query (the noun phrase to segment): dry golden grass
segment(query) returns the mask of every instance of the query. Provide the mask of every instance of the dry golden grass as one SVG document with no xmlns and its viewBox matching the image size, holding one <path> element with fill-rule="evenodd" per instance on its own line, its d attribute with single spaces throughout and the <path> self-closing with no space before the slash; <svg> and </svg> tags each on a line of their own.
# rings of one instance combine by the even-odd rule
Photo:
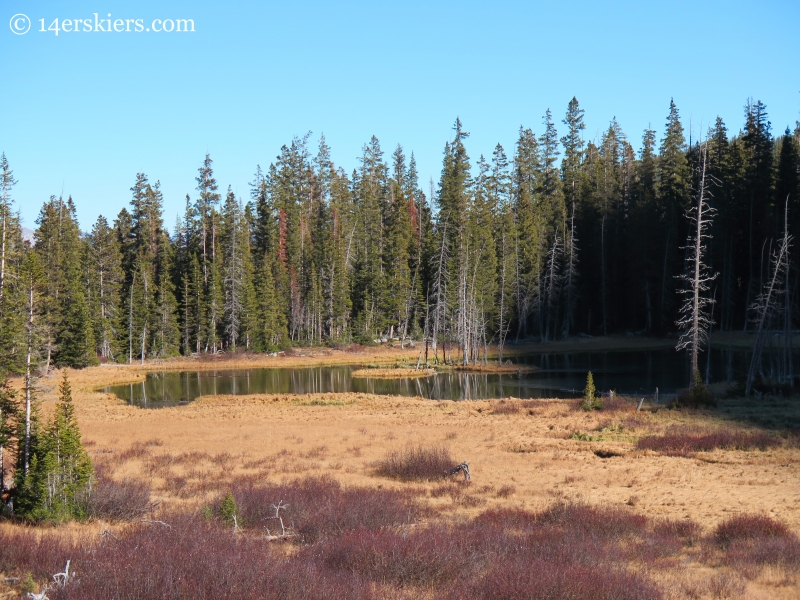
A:
<svg viewBox="0 0 800 600">
<path fill-rule="evenodd" d="M 459 372 L 472 373 L 505 374 L 531 373 L 538 370 L 537 367 L 525 365 L 511 364 L 506 364 L 489 363 L 485 364 L 477 364 L 465 366 L 459 366 L 454 369 Z"/>
<path fill-rule="evenodd" d="M 351 376 L 355 378 L 399 379 L 408 378 L 422 378 L 432 376 L 437 373 L 434 369 L 395 368 L 394 368 L 369 368 L 365 369 L 358 369 L 352 372 Z"/>
<path fill-rule="evenodd" d="M 514 401 L 517 412 L 499 411 L 497 401 L 443 401 L 365 394 L 264 394 L 245 396 L 207 396 L 185 406 L 148 410 L 126 405 L 113 395 L 93 391 L 104 385 L 141 380 L 149 371 L 209 368 L 280 367 L 340 364 L 395 363 L 419 350 L 381 349 L 361 354 L 325 350 L 314 356 L 248 357 L 230 361 L 176 360 L 142 366 L 99 367 L 69 372 L 79 422 L 93 460 L 106 463 L 117 477 L 142 478 L 150 483 L 154 498 L 165 506 L 197 506 L 216 496 L 235 478 L 243 474 L 271 480 L 330 473 L 344 484 L 390 488 L 413 485 L 425 490 L 428 502 L 450 516 L 474 516 L 491 507 L 541 508 L 558 499 L 578 499 L 595 504 L 625 504 L 650 517 L 695 520 L 708 530 L 734 513 L 755 512 L 773 516 L 800 533 L 800 450 L 785 447 L 764 451 L 713 451 L 685 459 L 634 450 L 635 440 L 644 435 L 662 432 L 675 423 L 711 428 L 735 426 L 718 415 L 685 411 L 636 412 L 633 405 L 618 411 L 586 413 L 575 409 L 575 400 Z M 465 491 L 440 482 L 405 484 L 376 476 L 373 465 L 388 452 L 411 444 L 447 446 L 455 461 L 469 461 L 474 483 Z M 748 582 L 747 598 L 799 597 L 797 582 L 779 584 Z M 54 405 L 60 373 L 55 371 L 45 382 L 41 398 L 46 412 Z M 686 568 L 675 572 L 676 588 L 684 589 L 683 579 L 698 581 L 710 573 Z M 590 441 L 572 439 L 583 432 Z M 129 452 L 137 443 L 143 452 Z M 95 525 L 75 526 L 79 532 Z M 595 453 L 614 455 L 603 460 Z"/>
<path fill-rule="evenodd" d="M 729 426 L 718 417 L 673 411 L 658 412 L 586 413 L 575 410 L 573 401 L 525 401 L 517 414 L 495 414 L 496 404 L 490 401 L 443 401 L 364 394 L 206 396 L 186 406 L 149 410 L 126 405 L 113 395 L 91 391 L 101 385 L 146 374 L 134 368 L 99 367 L 70 373 L 78 416 L 85 439 L 94 443 L 89 450 L 99 458 L 110 457 L 137 442 L 159 439 L 164 444 L 150 447 L 153 454 L 176 454 L 198 452 L 214 457 L 226 452 L 233 457 L 227 470 L 209 464 L 173 465 L 169 473 L 183 477 L 188 470 L 203 471 L 221 483 L 241 472 L 254 472 L 244 465 L 263 465 L 266 477 L 330 470 L 347 483 L 362 485 L 396 485 L 374 477 L 369 465 L 391 448 L 412 444 L 446 444 L 456 459 L 471 462 L 475 483 L 496 488 L 512 484 L 517 491 L 506 498 L 487 498 L 488 505 L 541 506 L 556 497 L 580 497 L 596 503 L 626 503 L 633 494 L 639 497 L 637 508 L 650 515 L 692 518 L 709 527 L 729 514 L 745 510 L 767 512 L 800 529 L 800 484 L 797 466 L 798 451 L 784 448 L 762 452 L 714 451 L 697 458 L 676 458 L 634 451 L 632 441 L 646 433 L 658 433 L 675 423 L 702 423 L 706 426 Z M 45 410 L 55 402 L 58 372 L 46 382 L 52 389 L 42 397 Z M 120 474 L 141 475 L 143 465 L 131 460 L 119 466 Z M 620 453 L 622 457 L 601 459 L 593 453 L 600 448 Z M 593 441 L 569 439 L 575 432 L 586 432 Z M 173 499 L 168 492 L 158 492 L 162 501 Z M 310 456 L 310 449 L 326 447 Z M 294 363 L 298 358 L 279 360 Z"/>
</svg>

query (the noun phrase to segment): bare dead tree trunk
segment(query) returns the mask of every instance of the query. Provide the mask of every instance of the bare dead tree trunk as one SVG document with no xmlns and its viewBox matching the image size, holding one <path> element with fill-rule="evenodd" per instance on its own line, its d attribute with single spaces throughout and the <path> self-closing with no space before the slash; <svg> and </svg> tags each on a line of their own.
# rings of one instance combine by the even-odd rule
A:
<svg viewBox="0 0 800 600">
<path fill-rule="evenodd" d="M 757 371 L 761 370 L 761 359 L 764 345 L 766 341 L 768 325 L 774 313 L 777 309 L 775 298 L 780 295 L 780 286 L 785 284 L 788 279 L 789 263 L 789 254 L 792 238 L 788 231 L 788 197 L 787 200 L 784 223 L 784 233 L 779 250 L 772 254 L 772 276 L 752 308 L 756 310 L 756 340 L 754 346 L 745 389 L 745 395 L 750 396 Z M 784 309 L 789 310 L 788 306 Z"/>
<path fill-rule="evenodd" d="M 129 365 L 132 364 L 133 331 L 133 290 L 135 283 L 135 272 L 134 274 L 130 288 L 129 309 Z"/>
<path fill-rule="evenodd" d="M 446 308 L 446 291 L 447 279 L 446 266 L 448 255 L 448 250 L 446 240 L 447 223 L 445 222 L 442 234 L 442 241 L 440 246 L 439 257 L 437 266 L 436 279 L 434 283 L 435 305 L 434 309 L 432 339 L 431 346 L 438 361 L 438 337 Z"/>
<path fill-rule="evenodd" d="M 27 329 L 25 388 L 26 405 L 25 410 L 25 432 L 23 466 L 23 474 L 27 477 L 29 471 L 31 443 L 31 411 L 32 389 L 32 356 L 34 325 L 34 282 L 32 274 L 29 280 L 29 305 Z"/>
<path fill-rule="evenodd" d="M 681 293 L 687 297 L 680 311 L 680 317 L 676 324 L 683 332 L 676 347 L 678 350 L 689 348 L 691 359 L 691 370 L 690 383 L 694 385 L 699 374 L 698 357 L 702 345 L 707 342 L 709 330 L 713 321 L 706 311 L 715 301 L 702 295 L 709 290 L 709 283 L 716 278 L 716 274 L 710 275 L 704 261 L 706 249 L 705 241 L 711 237 L 707 231 L 715 211 L 706 202 L 707 189 L 706 172 L 707 157 L 704 148 L 696 204 L 687 215 L 694 229 L 691 245 L 686 247 L 689 251 L 689 271 L 680 278 L 688 285 Z"/>
</svg>

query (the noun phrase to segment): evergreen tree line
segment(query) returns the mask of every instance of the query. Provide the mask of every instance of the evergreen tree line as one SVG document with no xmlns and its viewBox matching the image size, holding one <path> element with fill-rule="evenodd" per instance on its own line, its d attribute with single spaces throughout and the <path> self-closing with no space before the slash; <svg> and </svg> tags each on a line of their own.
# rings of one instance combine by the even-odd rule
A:
<svg viewBox="0 0 800 600">
<path fill-rule="evenodd" d="M 800 126 L 773 137 L 764 103 L 747 101 L 743 129 L 732 135 L 719 117 L 700 139 L 687 140 L 677 107 L 671 102 L 663 134 L 645 129 L 638 152 L 614 119 L 598 140 L 584 141 L 584 112 L 573 97 L 559 131 L 549 109 L 539 131 L 522 127 L 511 158 L 500 144 L 473 163 L 467 152 L 468 134 L 458 119 L 445 147 L 440 181 L 422 190 L 413 153 L 408 159 L 400 146 L 387 158 L 375 136 L 364 146 L 357 168 L 349 174 L 334 164 L 323 135 L 314 154 L 307 135 L 293 140 L 266 170 L 257 167 L 246 203 L 231 191 L 221 192 L 208 154 L 198 171 L 196 191 L 170 234 L 163 220 L 163 194 L 143 172 L 136 175 L 130 202 L 111 223 L 101 215 L 87 234 L 80 231 L 72 198 L 51 197 L 40 210 L 33 246 L 23 243 L 18 215 L 13 208 L 14 177 L 4 154 L 0 166 L 2 181 L 0 276 L 0 359 L 8 372 L 30 372 L 31 365 L 84 367 L 102 360 L 129 362 L 181 354 L 277 350 L 291 345 L 369 343 L 377 339 L 428 340 L 438 358 L 442 350 L 464 362 L 485 359 L 488 344 L 503 344 L 533 337 L 545 341 L 581 333 L 598 334 L 632 331 L 663 334 L 676 330 L 681 279 L 688 256 L 689 221 L 685 218 L 697 189 L 702 154 L 709 204 L 716 212 L 705 257 L 709 271 L 720 275 L 713 282 L 715 328 L 727 331 L 751 329 L 751 310 L 769 273 L 771 241 L 782 236 L 785 206 L 791 235 L 799 230 Z M 787 279 L 793 319 L 798 310 L 795 268 Z"/>
</svg>

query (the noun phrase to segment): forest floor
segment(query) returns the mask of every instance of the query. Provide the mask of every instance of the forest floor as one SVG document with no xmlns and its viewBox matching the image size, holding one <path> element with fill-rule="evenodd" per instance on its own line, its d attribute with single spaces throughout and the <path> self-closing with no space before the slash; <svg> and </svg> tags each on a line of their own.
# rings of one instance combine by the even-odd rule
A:
<svg viewBox="0 0 800 600">
<path fill-rule="evenodd" d="M 298 349 L 285 356 L 249 356 L 233 358 L 182 359 L 128 366 L 99 366 L 69 373 L 78 420 L 89 455 L 117 480 L 131 478 L 146 481 L 161 509 L 176 508 L 197 511 L 242 478 L 276 481 L 329 474 L 344 485 L 380 489 L 413 489 L 445 521 L 471 519 L 491 508 L 516 508 L 539 512 L 556 502 L 577 502 L 602 507 L 621 507 L 653 519 L 694 520 L 708 536 L 720 522 L 742 513 L 757 513 L 780 521 L 800 535 L 800 445 L 796 437 L 781 438 L 767 449 L 684 449 L 677 453 L 637 448 L 639 439 L 677 434 L 695 438 L 724 431 L 745 435 L 763 435 L 765 430 L 741 423 L 722 411 L 669 410 L 649 405 L 637 412 L 635 403 L 621 400 L 604 410 L 583 413 L 575 400 L 434 401 L 417 398 L 353 394 L 206 396 L 184 406 L 149 410 L 127 405 L 113 395 L 96 391 L 100 386 L 139 380 L 152 370 L 307 366 L 341 364 L 384 365 L 416 361 L 420 348 L 380 348 L 350 350 Z M 438 482 L 401 483 L 376 474 L 375 464 L 390 452 L 413 445 L 447 448 L 455 462 L 468 461 L 473 479 L 470 486 Z M 670 598 L 727 597 L 711 585 L 694 585 L 732 569 L 694 559 L 690 551 L 686 560 L 651 574 Z M 782 572 L 767 567 L 743 578 L 736 594 L 748 598 L 800 598 L 799 570 Z M 569 349 L 634 348 L 636 342 L 658 346 L 662 340 L 586 338 L 574 343 Z M 55 372 L 43 384 L 40 398 L 46 415 L 55 404 L 60 373 Z M 772 410 L 800 410 L 800 400 L 787 400 Z M 63 531 L 96 531 L 98 524 L 73 525 Z M 751 410 L 728 402 L 731 414 Z M 0 531 L 17 527 L 4 523 Z"/>
</svg>

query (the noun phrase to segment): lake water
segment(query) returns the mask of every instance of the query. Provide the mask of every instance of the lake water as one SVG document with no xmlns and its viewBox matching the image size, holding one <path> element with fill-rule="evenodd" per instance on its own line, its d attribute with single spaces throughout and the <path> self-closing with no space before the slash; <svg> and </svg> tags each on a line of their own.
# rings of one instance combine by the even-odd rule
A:
<svg viewBox="0 0 800 600">
<path fill-rule="evenodd" d="M 454 373 L 443 373 L 427 378 L 387 380 L 383 379 L 353 378 L 350 373 L 357 368 L 350 366 L 173 372 L 151 373 L 143 383 L 105 387 L 102 391 L 115 394 L 129 403 L 145 407 L 164 407 L 189 402 L 202 395 L 219 394 L 292 393 L 358 392 L 456 400 L 512 397 L 521 398 L 557 397 L 566 398 L 580 395 L 585 384 L 587 371 L 592 371 L 597 389 L 603 391 L 613 389 L 622 394 L 652 395 L 657 387 L 661 394 L 669 394 L 687 385 L 689 368 L 687 353 L 670 350 L 651 350 L 647 351 L 617 351 L 528 355 L 513 359 L 520 364 L 537 366 L 538 371 L 531 373 L 503 375 Z M 709 365 L 707 354 L 701 355 L 701 371 L 710 373 L 710 381 L 743 380 L 750 354 L 742 350 L 712 349 Z"/>
</svg>

